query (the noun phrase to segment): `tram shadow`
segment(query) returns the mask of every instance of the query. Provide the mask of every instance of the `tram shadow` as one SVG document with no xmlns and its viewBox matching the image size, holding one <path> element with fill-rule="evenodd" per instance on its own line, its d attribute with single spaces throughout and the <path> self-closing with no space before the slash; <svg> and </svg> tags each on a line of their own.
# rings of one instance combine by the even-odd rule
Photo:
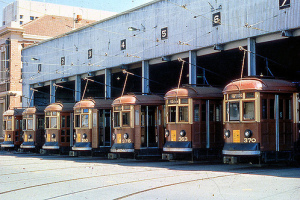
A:
<svg viewBox="0 0 300 200">
<path fill-rule="evenodd" d="M 259 175 L 279 177 L 290 178 L 300 178 L 300 173 L 299 166 L 291 166 L 284 163 L 277 163 L 265 165 L 251 164 L 237 164 L 233 165 L 223 164 L 220 160 L 206 161 L 164 161 L 156 159 L 141 160 L 131 159 L 119 159 L 111 160 L 104 157 L 78 156 L 80 157 L 70 157 L 66 155 L 43 155 L 35 153 L 30 153 L 6 152 L 0 151 L 0 156 L 13 156 L 17 158 L 33 158 L 44 161 L 50 160 L 65 161 L 79 163 L 84 163 L 96 167 L 103 164 L 107 165 L 108 167 L 112 165 L 117 165 L 130 168 L 146 168 L 150 170 L 163 169 L 175 171 L 187 171 L 201 173 L 215 172 L 241 174 Z"/>
</svg>

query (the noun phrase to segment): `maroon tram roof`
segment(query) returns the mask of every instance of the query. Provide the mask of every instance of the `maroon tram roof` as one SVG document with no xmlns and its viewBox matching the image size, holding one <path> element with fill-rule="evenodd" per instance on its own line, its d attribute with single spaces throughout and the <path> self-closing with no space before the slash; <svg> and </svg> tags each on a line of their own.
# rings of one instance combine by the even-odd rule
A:
<svg viewBox="0 0 300 200">
<path fill-rule="evenodd" d="M 114 106 L 127 104 L 136 105 L 163 105 L 164 103 L 164 101 L 162 97 L 157 95 L 124 95 L 114 100 L 112 104 Z"/>
<path fill-rule="evenodd" d="M 111 103 L 112 105 L 112 100 L 102 99 L 84 99 L 78 102 L 74 105 L 74 109 L 77 108 L 82 108 L 87 109 L 91 108 L 100 109 L 110 109 L 112 108 Z"/>
<path fill-rule="evenodd" d="M 297 90 L 296 85 L 291 82 L 285 80 L 275 79 L 254 78 L 248 77 L 250 78 L 244 78 L 235 80 L 224 87 L 223 93 L 233 92 L 246 91 L 244 90 L 253 91 L 276 92 L 282 93 L 291 92 L 297 92 Z"/>
<path fill-rule="evenodd" d="M 31 107 L 27 108 L 23 111 L 22 115 L 30 114 L 43 115 L 44 115 L 44 111 L 45 107 L 43 106 L 38 106 L 36 107 Z"/>
<path fill-rule="evenodd" d="M 212 87 L 182 87 L 180 88 L 172 89 L 165 94 L 165 99 L 174 98 L 178 97 L 181 98 L 207 98 L 205 99 L 212 98 L 222 98 L 223 94 L 222 95 L 222 91 L 220 88 Z"/>
<path fill-rule="evenodd" d="M 49 105 L 45 108 L 45 112 L 48 111 L 66 112 L 72 112 L 73 110 L 74 103 L 63 103 L 55 102 L 57 103 L 53 103 Z"/>
<path fill-rule="evenodd" d="M 10 109 L 4 112 L 3 115 L 6 116 L 21 116 L 24 110 L 25 109 L 18 109 L 14 108 L 16 109 Z"/>
</svg>

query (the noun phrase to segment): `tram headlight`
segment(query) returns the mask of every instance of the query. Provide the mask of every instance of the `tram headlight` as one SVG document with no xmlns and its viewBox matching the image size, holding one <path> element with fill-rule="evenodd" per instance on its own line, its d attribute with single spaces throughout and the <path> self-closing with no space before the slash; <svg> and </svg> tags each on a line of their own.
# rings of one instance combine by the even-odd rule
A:
<svg viewBox="0 0 300 200">
<path fill-rule="evenodd" d="M 229 138 L 230 136 L 230 130 L 225 130 L 225 134 L 224 132 L 225 137 Z"/>
<path fill-rule="evenodd" d="M 117 134 L 113 133 L 112 138 L 114 141 L 116 139 L 116 135 Z"/>
<path fill-rule="evenodd" d="M 32 139 L 32 135 L 31 134 L 27 137 L 30 139 Z"/>
<path fill-rule="evenodd" d="M 252 131 L 250 129 L 246 129 L 244 133 L 244 134 L 246 138 L 250 138 L 252 135 Z"/>
<path fill-rule="evenodd" d="M 87 138 L 87 134 L 85 132 L 82 136 L 83 139 L 86 139 Z"/>
<path fill-rule="evenodd" d="M 9 133 L 7 137 L 10 138 L 11 138 L 11 135 Z"/>
<path fill-rule="evenodd" d="M 127 133 L 124 134 L 124 139 L 128 139 L 129 138 L 129 134 Z"/>
<path fill-rule="evenodd" d="M 76 140 L 77 136 L 77 134 L 75 132 L 73 138 L 74 136 L 74 140 Z"/>
<path fill-rule="evenodd" d="M 180 133 L 181 138 L 182 137 L 186 136 L 186 131 L 185 130 L 181 130 Z"/>
<path fill-rule="evenodd" d="M 47 134 L 45 134 L 44 137 L 47 138 Z"/>
<path fill-rule="evenodd" d="M 57 136 L 54 134 L 52 134 L 51 137 L 54 138 Z"/>
<path fill-rule="evenodd" d="M 169 137 L 170 133 L 170 131 L 166 129 L 165 132 L 165 137 Z"/>
</svg>

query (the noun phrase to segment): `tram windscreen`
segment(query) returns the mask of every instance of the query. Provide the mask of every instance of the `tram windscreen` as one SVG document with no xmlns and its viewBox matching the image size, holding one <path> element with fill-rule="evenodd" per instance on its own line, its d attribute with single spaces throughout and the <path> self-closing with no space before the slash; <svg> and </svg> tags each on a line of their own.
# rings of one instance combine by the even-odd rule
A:
<svg viewBox="0 0 300 200">
<path fill-rule="evenodd" d="M 254 120 L 255 118 L 254 102 L 244 102 L 243 107 L 243 119 L 246 120 Z"/>
<path fill-rule="evenodd" d="M 50 120 L 51 128 L 54 129 L 52 128 L 57 128 L 57 117 L 51 117 Z"/>
<path fill-rule="evenodd" d="M 6 126 L 7 130 L 12 130 L 12 121 L 8 120 L 7 123 L 7 128 Z"/>
<path fill-rule="evenodd" d="M 188 106 L 179 106 L 179 122 L 188 122 Z"/>
<path fill-rule="evenodd" d="M 89 123 L 88 117 L 89 116 L 84 114 L 82 115 L 81 116 L 81 126 L 82 128 L 86 128 L 89 127 L 88 121 Z"/>
<path fill-rule="evenodd" d="M 33 130 L 33 119 L 27 119 L 27 130 Z"/>
<path fill-rule="evenodd" d="M 233 103 L 229 103 L 229 120 L 232 121 L 239 121 L 240 117 L 239 110 L 239 102 L 231 102 Z"/>
<path fill-rule="evenodd" d="M 114 112 L 114 127 L 120 127 L 120 112 Z"/>
<path fill-rule="evenodd" d="M 130 112 L 123 112 L 122 115 L 122 125 L 125 126 L 130 126 Z"/>
<path fill-rule="evenodd" d="M 169 114 L 168 118 L 169 122 L 176 122 L 176 107 L 174 106 L 170 106 L 169 109 Z"/>
</svg>

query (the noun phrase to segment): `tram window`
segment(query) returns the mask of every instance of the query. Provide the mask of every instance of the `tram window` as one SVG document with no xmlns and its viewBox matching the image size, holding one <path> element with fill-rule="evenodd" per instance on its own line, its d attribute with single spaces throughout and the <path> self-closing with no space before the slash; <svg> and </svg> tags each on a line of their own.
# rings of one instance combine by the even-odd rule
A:
<svg viewBox="0 0 300 200">
<path fill-rule="evenodd" d="M 3 124 L 3 130 L 6 130 L 6 121 L 4 121 Z"/>
<path fill-rule="evenodd" d="M 7 130 L 12 130 L 12 122 L 13 121 L 9 120 L 7 122 Z"/>
<path fill-rule="evenodd" d="M 46 116 L 51 116 L 51 113 L 50 112 L 46 112 Z"/>
<path fill-rule="evenodd" d="M 88 113 L 89 111 L 89 109 L 83 109 L 83 113 Z"/>
<path fill-rule="evenodd" d="M 130 124 L 130 112 L 123 112 L 122 115 L 122 125 L 125 126 L 129 126 Z"/>
<path fill-rule="evenodd" d="M 64 136 L 65 134 L 65 130 L 63 128 L 61 131 L 61 135 Z"/>
<path fill-rule="evenodd" d="M 75 109 L 75 113 L 81 113 L 81 110 L 79 109 Z"/>
<path fill-rule="evenodd" d="M 275 105 L 274 107 L 275 100 L 274 99 L 270 99 L 270 107 L 269 105 L 270 109 L 270 119 L 274 119 L 275 117 Z"/>
<path fill-rule="evenodd" d="M 114 112 L 114 127 L 120 127 L 120 112 Z"/>
<path fill-rule="evenodd" d="M 29 130 L 33 130 L 33 119 L 27 119 L 27 129 Z"/>
<path fill-rule="evenodd" d="M 57 128 L 57 117 L 52 117 L 51 116 L 50 121 L 51 128 Z"/>
<path fill-rule="evenodd" d="M 221 105 L 216 105 L 216 119 L 214 119 L 218 122 L 222 121 L 221 120 Z"/>
<path fill-rule="evenodd" d="M 81 116 L 81 127 L 89 127 L 88 119 L 88 115 L 85 114 Z"/>
<path fill-rule="evenodd" d="M 239 102 L 232 102 L 234 103 L 229 103 L 229 120 L 232 121 L 239 121 L 240 116 L 239 113 Z"/>
<path fill-rule="evenodd" d="M 292 118 L 291 104 L 291 100 L 289 99 L 288 99 L 284 102 L 286 102 L 286 117 L 284 118 L 291 120 Z"/>
<path fill-rule="evenodd" d="M 179 122 L 188 122 L 188 106 L 180 106 L 179 109 Z"/>
<path fill-rule="evenodd" d="M 254 120 L 255 118 L 255 112 L 254 108 L 255 106 L 254 102 L 244 102 L 243 105 L 243 119 L 246 120 Z"/>
<path fill-rule="evenodd" d="M 199 104 L 195 104 L 194 107 L 194 122 L 199 122 L 200 121 L 199 110 Z"/>
<path fill-rule="evenodd" d="M 97 113 L 95 113 L 97 112 L 93 113 L 93 127 L 97 127 Z M 100 114 L 100 115 L 99 119 L 100 117 L 99 122 L 100 124 L 98 125 L 103 127 L 103 115 Z"/>
<path fill-rule="evenodd" d="M 162 125 L 162 123 L 161 119 L 162 117 L 161 118 L 162 115 L 162 111 L 160 109 L 158 112 L 158 125 Z"/>
<path fill-rule="evenodd" d="M 279 119 L 283 119 L 283 99 L 280 99 L 279 102 Z"/>
<path fill-rule="evenodd" d="M 255 93 L 253 92 L 248 92 L 250 93 L 246 93 L 245 97 L 246 95 L 246 98 L 254 98 L 255 97 Z"/>
<path fill-rule="evenodd" d="M 201 107 L 201 121 L 204 122 L 206 121 L 206 104 L 202 104 Z"/>
<path fill-rule="evenodd" d="M 19 128 L 19 121 L 21 120 L 16 120 L 15 127 L 16 130 L 20 129 Z"/>
<path fill-rule="evenodd" d="M 67 130 L 67 136 L 70 136 L 70 130 Z"/>
<path fill-rule="evenodd" d="M 52 116 L 56 116 L 57 114 L 57 112 L 52 112 Z"/>
<path fill-rule="evenodd" d="M 22 127 L 23 130 L 27 130 L 26 123 L 26 119 L 23 119 L 23 129 Z"/>
<path fill-rule="evenodd" d="M 135 110 L 135 125 L 139 125 L 139 110 Z"/>
<path fill-rule="evenodd" d="M 64 128 L 66 124 L 66 122 L 65 124 L 66 120 L 65 116 L 62 116 L 62 121 L 61 128 Z"/>
<path fill-rule="evenodd" d="M 44 119 L 43 118 L 39 118 L 38 121 L 38 129 L 44 129 Z"/>
<path fill-rule="evenodd" d="M 67 116 L 67 128 L 70 128 L 70 116 Z"/>
<path fill-rule="evenodd" d="M 20 129 L 22 129 L 23 125 L 23 120 L 20 120 Z"/>
<path fill-rule="evenodd" d="M 61 137 L 61 142 L 65 142 L 65 137 Z"/>
<path fill-rule="evenodd" d="M 169 122 L 176 122 L 176 107 L 174 106 L 170 106 L 169 109 L 169 114 L 168 118 Z"/>
<path fill-rule="evenodd" d="M 46 117 L 46 127 L 44 128 L 49 128 L 49 117 Z"/>
<path fill-rule="evenodd" d="M 75 115 L 75 127 L 78 128 L 80 127 L 80 115 Z"/>
<path fill-rule="evenodd" d="M 123 110 L 130 110 L 130 106 L 123 106 Z"/>
<path fill-rule="evenodd" d="M 188 99 L 181 99 L 181 104 L 188 104 Z"/>
<path fill-rule="evenodd" d="M 262 119 L 267 119 L 267 99 L 262 99 Z"/>
<path fill-rule="evenodd" d="M 210 105 L 209 112 L 209 119 L 210 121 L 214 121 L 214 105 Z"/>
</svg>

